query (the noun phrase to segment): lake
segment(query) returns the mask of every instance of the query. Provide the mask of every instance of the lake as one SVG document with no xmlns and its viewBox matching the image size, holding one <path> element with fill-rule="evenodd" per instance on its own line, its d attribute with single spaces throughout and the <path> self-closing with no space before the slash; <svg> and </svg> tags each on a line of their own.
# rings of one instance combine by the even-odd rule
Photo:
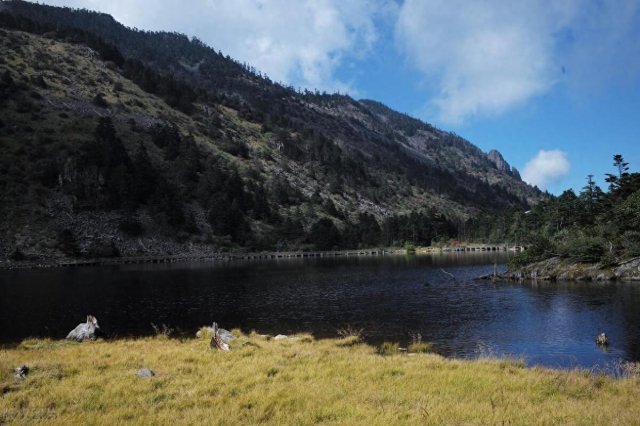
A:
<svg viewBox="0 0 640 426">
<path fill-rule="evenodd" d="M 450 357 L 472 358 L 485 355 L 506 355 L 524 357 L 528 365 L 606 370 L 622 360 L 640 361 L 640 283 L 519 283 L 477 281 L 473 278 L 505 267 L 507 253 L 492 253 L 407 256 L 353 257 L 159 265 L 125 265 L 101 267 L 0 271 L 0 343 L 9 344 L 31 336 L 62 338 L 89 314 L 94 314 L 110 337 L 139 336 L 153 334 L 152 323 L 173 328 L 177 335 L 193 335 L 199 327 L 217 321 L 221 327 L 276 334 L 289 334 L 307 331 L 319 338 L 337 336 L 337 329 L 348 327 L 363 329 L 366 340 L 375 345 L 383 341 L 410 342 L 411 336 L 419 333 L 425 341 L 432 342 L 437 352 Z M 606 350 L 596 347 L 594 337 L 604 330 L 612 343 Z"/>
</svg>

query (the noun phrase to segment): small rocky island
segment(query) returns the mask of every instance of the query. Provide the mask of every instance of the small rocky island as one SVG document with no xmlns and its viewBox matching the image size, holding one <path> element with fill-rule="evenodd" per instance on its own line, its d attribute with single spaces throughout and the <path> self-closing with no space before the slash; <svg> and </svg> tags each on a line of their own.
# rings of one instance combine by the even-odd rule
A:
<svg viewBox="0 0 640 426">
<path fill-rule="evenodd" d="M 607 265 L 602 263 L 583 263 L 557 257 L 552 258 L 518 267 L 509 268 L 506 272 L 496 275 L 495 278 L 520 281 L 529 279 L 533 280 L 554 281 L 640 281 L 640 256 L 611 265 Z M 489 279 L 495 277 L 492 275 L 488 275 L 481 278 Z"/>
</svg>

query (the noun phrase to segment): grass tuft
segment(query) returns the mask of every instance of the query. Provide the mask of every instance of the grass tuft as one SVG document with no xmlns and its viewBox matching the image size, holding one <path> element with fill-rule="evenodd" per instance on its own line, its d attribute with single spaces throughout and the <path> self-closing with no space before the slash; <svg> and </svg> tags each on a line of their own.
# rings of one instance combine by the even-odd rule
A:
<svg viewBox="0 0 640 426">
<path fill-rule="evenodd" d="M 386 356 L 397 355 L 399 352 L 399 347 L 400 349 L 399 343 L 393 342 L 384 342 L 377 348 L 377 353 L 382 356 Z"/>
</svg>

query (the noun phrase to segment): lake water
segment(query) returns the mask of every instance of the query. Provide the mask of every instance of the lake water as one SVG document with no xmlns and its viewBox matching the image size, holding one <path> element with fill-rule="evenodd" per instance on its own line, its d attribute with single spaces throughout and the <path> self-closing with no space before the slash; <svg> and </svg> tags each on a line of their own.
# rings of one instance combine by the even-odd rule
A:
<svg viewBox="0 0 640 426">
<path fill-rule="evenodd" d="M 523 356 L 528 364 L 567 368 L 580 367 L 606 370 L 621 360 L 640 360 L 640 283 L 517 283 L 474 281 L 475 277 L 504 267 L 505 253 L 462 254 L 445 255 L 323 258 L 255 262 L 205 263 L 162 265 L 128 265 L 67 269 L 0 271 L 0 342 L 7 344 L 32 336 L 61 338 L 89 314 L 96 315 L 102 327 L 112 338 L 153 334 L 152 324 L 165 324 L 183 335 L 193 335 L 200 326 L 216 321 L 223 327 L 277 334 L 309 331 L 319 338 L 336 336 L 340 327 L 362 328 L 368 342 L 396 341 L 406 344 L 413 334 L 420 333 L 425 341 L 432 342 L 437 352 L 447 356 L 470 358 L 485 355 Z M 604 330 L 612 343 L 606 351 L 595 346 L 594 337 Z"/>
</svg>

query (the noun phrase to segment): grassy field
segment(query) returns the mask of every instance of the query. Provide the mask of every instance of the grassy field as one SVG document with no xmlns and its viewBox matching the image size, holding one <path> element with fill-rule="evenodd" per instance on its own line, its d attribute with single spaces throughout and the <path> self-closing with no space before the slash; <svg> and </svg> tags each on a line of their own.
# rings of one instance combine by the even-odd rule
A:
<svg viewBox="0 0 640 426">
<path fill-rule="evenodd" d="M 78 344 L 64 341 L 26 340 L 19 347 L 0 350 L 0 423 L 18 424 L 35 423 L 70 425 L 89 424 L 212 424 L 238 425 L 259 424 L 355 424 L 378 425 L 415 424 L 591 424 L 640 425 L 640 378 L 615 379 L 582 371 L 571 372 L 525 368 L 519 360 L 486 359 L 475 361 L 448 360 L 432 353 L 381 355 L 379 349 L 360 343 L 354 338 L 315 341 L 311 336 L 299 336 L 294 340 L 274 340 L 251 333 L 234 340 L 230 353 L 210 349 L 208 338 L 181 340 L 160 337 L 132 340 L 102 341 Z M 23 363 L 32 368 L 25 381 L 14 380 L 12 369 Z M 147 367 L 157 374 L 151 378 L 135 377 L 136 370 Z"/>
</svg>

